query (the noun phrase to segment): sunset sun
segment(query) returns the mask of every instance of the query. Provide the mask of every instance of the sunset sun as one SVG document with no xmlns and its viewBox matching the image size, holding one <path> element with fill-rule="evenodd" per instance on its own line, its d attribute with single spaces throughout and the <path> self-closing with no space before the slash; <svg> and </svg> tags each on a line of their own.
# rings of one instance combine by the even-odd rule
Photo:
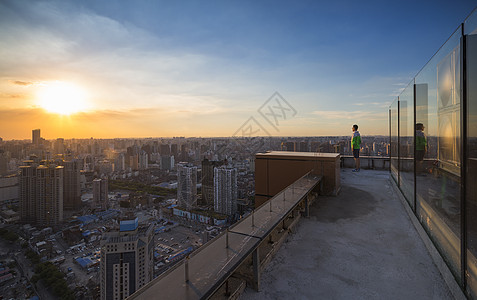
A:
<svg viewBox="0 0 477 300">
<path fill-rule="evenodd" d="M 87 109 L 87 96 L 84 90 L 78 86 L 71 83 L 57 81 L 55 82 L 45 83 L 40 89 L 38 93 L 38 105 L 49 112 L 64 115 L 70 115 Z"/>
</svg>

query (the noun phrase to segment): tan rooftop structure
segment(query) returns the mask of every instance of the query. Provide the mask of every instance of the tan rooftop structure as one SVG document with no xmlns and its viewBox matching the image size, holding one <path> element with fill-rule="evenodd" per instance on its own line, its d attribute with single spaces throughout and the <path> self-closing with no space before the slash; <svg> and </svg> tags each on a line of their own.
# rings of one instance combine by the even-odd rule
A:
<svg viewBox="0 0 477 300">
<path fill-rule="evenodd" d="M 322 185 L 322 193 L 326 195 L 338 195 L 340 188 L 340 178 L 339 174 L 340 166 L 340 154 L 336 153 L 289 152 L 287 151 L 271 151 L 269 152 L 256 154 L 255 165 L 255 208 L 259 206 L 308 172 L 314 175 L 323 176 Z"/>
</svg>

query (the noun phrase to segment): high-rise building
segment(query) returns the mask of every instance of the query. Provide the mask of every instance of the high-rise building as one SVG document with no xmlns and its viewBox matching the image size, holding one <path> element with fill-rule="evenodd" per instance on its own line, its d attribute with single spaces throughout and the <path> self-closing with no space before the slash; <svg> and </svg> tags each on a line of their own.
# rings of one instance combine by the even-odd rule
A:
<svg viewBox="0 0 477 300">
<path fill-rule="evenodd" d="M 124 299 L 149 282 L 153 279 L 153 258 L 154 244 L 153 225 L 143 226 L 138 226 L 138 218 L 132 220 L 128 220 L 120 221 L 120 227 L 118 231 L 104 233 L 101 242 L 100 283 L 101 293 L 101 300 L 109 300 Z"/>
<path fill-rule="evenodd" d="M 33 130 L 32 131 L 32 143 L 36 146 L 40 145 L 41 142 L 40 129 L 35 129 Z"/>
<path fill-rule="evenodd" d="M 0 177 L 8 172 L 8 162 L 9 160 L 6 154 L 3 150 L 0 149 Z"/>
<path fill-rule="evenodd" d="M 161 155 L 170 155 L 171 153 L 169 144 L 161 144 L 160 147 L 160 151 Z"/>
<path fill-rule="evenodd" d="M 171 155 L 175 157 L 178 157 L 178 145 L 176 144 L 171 144 Z"/>
<path fill-rule="evenodd" d="M 129 167 L 133 170 L 138 170 L 139 168 L 139 156 L 138 154 L 134 154 L 136 155 L 129 156 Z"/>
<path fill-rule="evenodd" d="M 71 161 L 65 161 L 62 163 L 64 167 L 64 187 L 63 194 L 64 196 L 63 201 L 65 209 L 77 209 L 81 207 L 81 197 L 80 176 L 80 172 L 82 168 L 82 160 L 73 160 Z"/>
<path fill-rule="evenodd" d="M 142 150 L 139 154 L 138 161 L 138 166 L 140 170 L 146 170 L 148 167 L 148 162 L 149 156 L 147 152 L 143 151 Z"/>
<path fill-rule="evenodd" d="M 237 212 L 237 169 L 224 166 L 220 167 L 214 169 L 214 210 L 215 212 L 227 215 L 232 216 Z"/>
<path fill-rule="evenodd" d="M 160 156 L 161 166 L 161 170 L 173 170 L 174 166 L 174 156 L 162 155 Z"/>
<path fill-rule="evenodd" d="M 57 138 L 54 145 L 54 150 L 56 154 L 63 154 L 65 152 L 64 139 L 62 138 Z"/>
<path fill-rule="evenodd" d="M 179 206 L 186 209 L 190 209 L 196 205 L 197 199 L 197 167 L 190 164 L 185 163 L 181 163 L 177 164 L 177 179 L 178 183 L 177 190 L 177 198 Z"/>
<path fill-rule="evenodd" d="M 180 148 L 181 149 L 180 152 L 180 160 L 183 161 L 187 161 L 188 159 L 187 147 L 186 144 L 182 144 Z"/>
<path fill-rule="evenodd" d="M 95 207 L 99 207 L 100 206 L 102 210 L 103 210 L 107 209 L 109 205 L 108 190 L 108 180 L 106 179 L 102 179 L 98 178 L 93 180 L 93 203 Z"/>
<path fill-rule="evenodd" d="M 33 163 L 32 165 L 20 167 L 19 191 L 20 197 L 20 214 L 22 222 L 44 226 L 49 226 L 58 225 L 63 219 L 63 176 L 64 166 L 47 166 L 43 165 L 37 166 Z"/>
<path fill-rule="evenodd" d="M 124 153 L 119 153 L 114 162 L 114 170 L 115 172 L 120 171 L 124 171 L 125 169 L 125 157 Z"/>
<path fill-rule="evenodd" d="M 224 165 L 225 161 L 210 161 L 207 159 L 202 160 L 202 197 L 204 204 L 209 205 L 214 205 L 214 168 Z"/>
</svg>

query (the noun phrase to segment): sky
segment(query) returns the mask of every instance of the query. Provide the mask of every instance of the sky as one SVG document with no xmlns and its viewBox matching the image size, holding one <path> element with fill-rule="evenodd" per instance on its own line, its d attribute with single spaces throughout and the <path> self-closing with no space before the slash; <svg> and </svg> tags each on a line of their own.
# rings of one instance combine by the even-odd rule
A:
<svg viewBox="0 0 477 300">
<path fill-rule="evenodd" d="M 199 137 L 255 135 L 296 136 L 349 135 L 353 124 L 359 124 L 361 135 L 388 135 L 388 106 L 476 6 L 476 1 L 185 1 L 46 1 L 0 0 L 0 137 L 6 140 L 31 138 L 31 129 L 40 128 L 43 138 L 53 138 Z"/>
</svg>

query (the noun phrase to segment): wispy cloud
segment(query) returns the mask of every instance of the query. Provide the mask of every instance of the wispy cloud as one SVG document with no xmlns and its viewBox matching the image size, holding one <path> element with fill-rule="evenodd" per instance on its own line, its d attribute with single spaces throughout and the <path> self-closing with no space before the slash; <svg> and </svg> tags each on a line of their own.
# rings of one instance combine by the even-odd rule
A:
<svg viewBox="0 0 477 300">
<path fill-rule="evenodd" d="M 358 106 L 373 107 L 384 108 L 389 107 L 389 105 L 393 102 L 389 101 L 386 101 L 382 102 L 365 102 L 367 103 L 361 102 L 357 103 L 353 103 L 353 105 Z"/>
<path fill-rule="evenodd" d="M 13 85 L 25 86 L 29 86 L 35 84 L 34 82 L 30 82 L 18 80 L 9 80 L 8 82 Z"/>
<path fill-rule="evenodd" d="M 329 120 L 367 120 L 367 121 L 371 120 L 375 121 L 380 120 L 387 120 L 387 111 L 377 112 L 373 112 L 361 110 L 353 111 L 331 111 L 314 111 L 310 113 L 322 118 Z"/>
</svg>

